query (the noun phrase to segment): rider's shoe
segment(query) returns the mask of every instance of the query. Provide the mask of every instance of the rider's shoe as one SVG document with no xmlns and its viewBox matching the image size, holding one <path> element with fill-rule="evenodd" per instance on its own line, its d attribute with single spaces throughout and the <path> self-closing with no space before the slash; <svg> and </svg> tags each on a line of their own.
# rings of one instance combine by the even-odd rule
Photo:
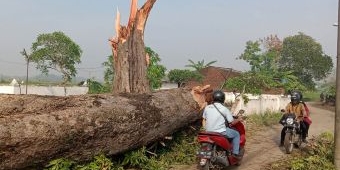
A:
<svg viewBox="0 0 340 170">
<path fill-rule="evenodd" d="M 239 160 L 243 158 L 239 155 L 237 154 L 232 154 L 232 157 L 237 158 L 235 159 Z"/>
</svg>

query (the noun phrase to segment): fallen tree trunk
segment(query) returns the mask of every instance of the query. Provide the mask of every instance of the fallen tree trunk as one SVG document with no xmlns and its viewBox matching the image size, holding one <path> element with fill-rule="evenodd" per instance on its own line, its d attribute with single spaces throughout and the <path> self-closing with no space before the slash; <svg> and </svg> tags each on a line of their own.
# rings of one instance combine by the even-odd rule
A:
<svg viewBox="0 0 340 170">
<path fill-rule="evenodd" d="M 148 144 L 172 133 L 182 127 L 186 126 L 200 118 L 199 107 L 192 97 L 189 90 L 178 89 L 160 91 L 150 94 L 125 94 L 113 95 L 109 94 L 60 97 L 29 95 L 0 95 L 0 169 L 19 169 L 28 167 L 41 166 L 51 160 L 62 157 L 77 161 L 86 161 L 101 153 L 108 155 L 113 155 Z"/>
</svg>

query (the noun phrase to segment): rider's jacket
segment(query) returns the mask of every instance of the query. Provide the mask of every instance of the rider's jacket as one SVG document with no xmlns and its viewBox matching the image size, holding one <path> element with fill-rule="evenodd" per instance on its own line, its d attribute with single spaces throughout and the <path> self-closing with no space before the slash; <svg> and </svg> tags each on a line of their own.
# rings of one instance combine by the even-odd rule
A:
<svg viewBox="0 0 340 170">
<path fill-rule="evenodd" d="M 286 109 L 286 113 L 293 113 L 295 114 L 298 121 L 302 121 L 304 117 L 306 114 L 304 107 L 305 106 L 301 103 L 296 104 L 292 104 L 291 102 L 287 104 Z"/>
</svg>

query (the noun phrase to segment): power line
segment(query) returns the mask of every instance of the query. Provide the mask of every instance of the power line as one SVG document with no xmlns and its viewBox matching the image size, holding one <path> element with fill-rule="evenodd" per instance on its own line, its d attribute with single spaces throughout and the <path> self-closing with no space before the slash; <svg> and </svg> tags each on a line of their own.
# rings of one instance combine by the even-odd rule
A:
<svg viewBox="0 0 340 170">
<path fill-rule="evenodd" d="M 101 70 L 102 70 L 106 69 L 102 66 L 97 66 L 99 67 L 76 67 L 77 70 L 81 70 L 86 71 L 92 70 L 93 72 L 97 72 Z M 1 59 L 0 60 L 0 64 L 8 64 L 21 65 L 23 66 L 27 64 L 25 63 L 19 62 L 9 61 Z M 31 67 L 31 66 L 32 65 L 28 66 Z"/>
<path fill-rule="evenodd" d="M 26 65 L 26 63 L 17 62 L 2 60 L 1 58 L 0 61 L 2 63 L 12 64 L 19 65 Z"/>
<path fill-rule="evenodd" d="M 75 69 L 82 70 L 93 70 L 104 69 L 104 67 L 78 67 Z"/>
</svg>

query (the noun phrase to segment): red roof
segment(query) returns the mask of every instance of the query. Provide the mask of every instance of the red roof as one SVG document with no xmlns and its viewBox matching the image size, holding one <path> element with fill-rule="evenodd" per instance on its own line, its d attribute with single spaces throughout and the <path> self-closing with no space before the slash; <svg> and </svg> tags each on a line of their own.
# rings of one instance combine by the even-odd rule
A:
<svg viewBox="0 0 340 170">
<path fill-rule="evenodd" d="M 204 68 L 199 71 L 203 76 L 203 78 L 201 82 L 194 80 L 188 81 L 185 85 L 185 87 L 191 88 L 196 86 L 200 86 L 209 85 L 213 89 L 220 89 L 226 81 L 226 80 L 230 78 L 235 77 L 241 74 L 241 72 L 239 71 L 237 71 L 231 68 L 227 68 L 210 66 L 205 68 Z M 224 89 L 227 91 L 232 91 L 232 89 Z"/>
<path fill-rule="evenodd" d="M 226 81 L 230 78 L 236 77 L 240 75 L 242 73 L 239 71 L 237 71 L 231 68 L 227 68 L 210 66 L 199 71 L 203 76 L 203 78 L 201 82 L 200 81 L 192 80 L 185 83 L 184 87 L 192 88 L 196 86 L 200 86 L 209 85 L 213 90 L 220 89 Z M 263 89 L 262 92 L 264 94 L 283 94 L 284 90 L 283 88 L 274 88 L 272 89 Z M 223 90 L 226 91 L 231 92 L 235 89 L 228 89 L 224 88 Z"/>
</svg>

